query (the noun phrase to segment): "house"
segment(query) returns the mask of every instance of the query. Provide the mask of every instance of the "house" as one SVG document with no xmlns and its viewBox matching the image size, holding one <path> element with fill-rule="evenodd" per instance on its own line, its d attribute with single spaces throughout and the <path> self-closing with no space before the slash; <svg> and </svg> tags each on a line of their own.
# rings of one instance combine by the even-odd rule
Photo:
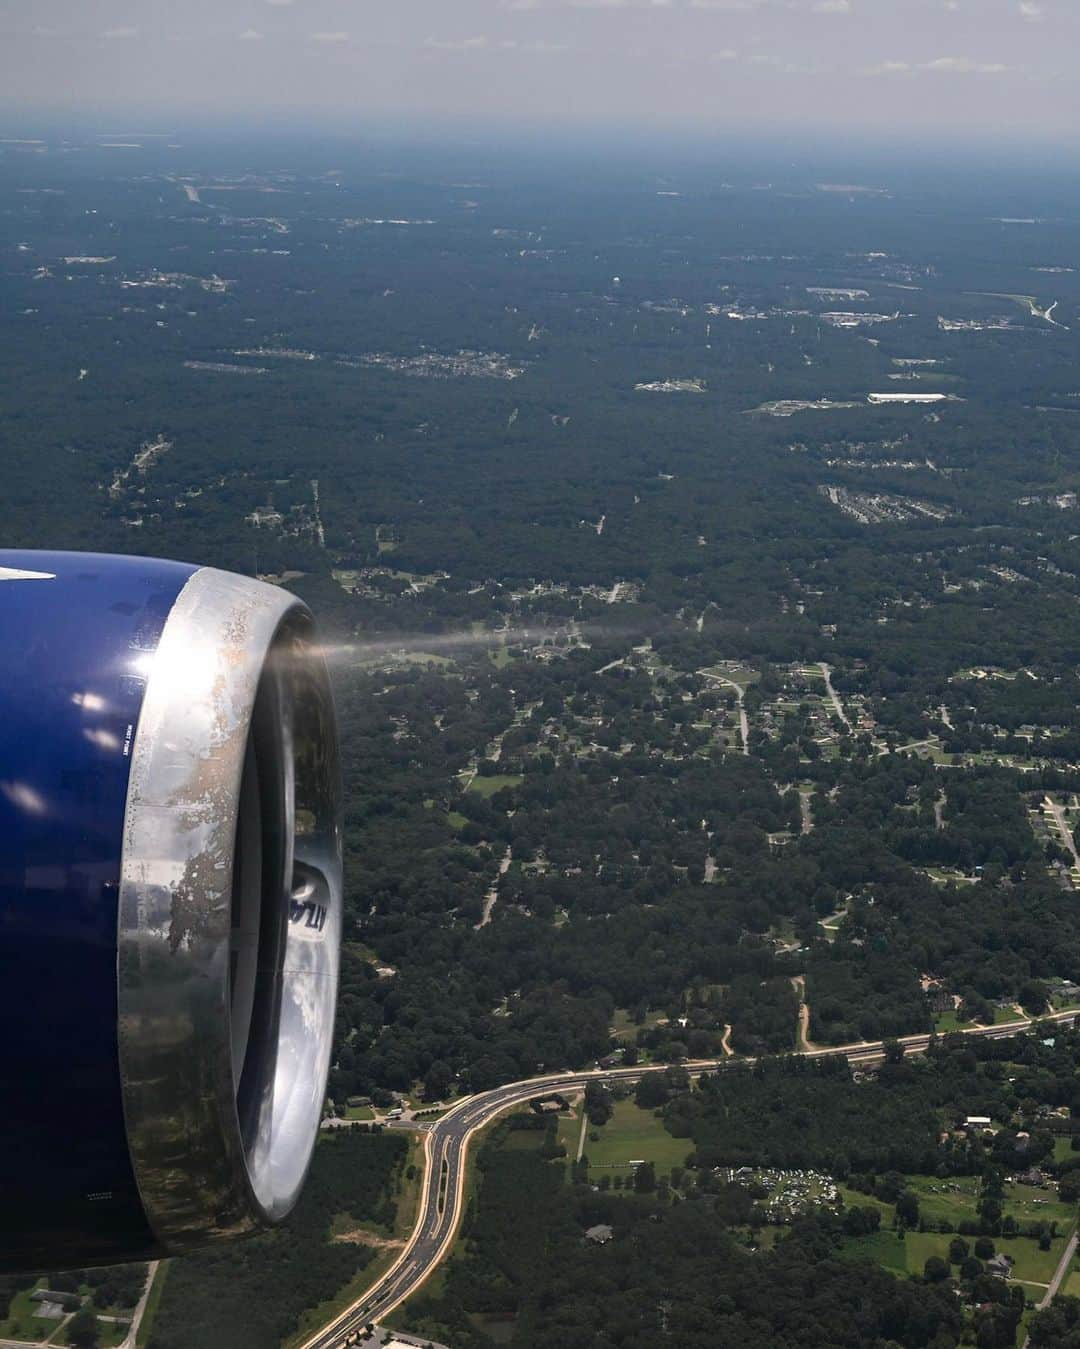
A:
<svg viewBox="0 0 1080 1349">
<path fill-rule="evenodd" d="M 967 1130 L 988 1130 L 993 1126 L 990 1117 L 980 1116 L 968 1116 L 965 1120 L 964 1128 Z"/>
<path fill-rule="evenodd" d="M 954 1010 L 954 1001 L 953 996 L 943 983 L 933 982 L 926 985 L 925 992 L 930 1011 L 935 1014 L 950 1012 Z"/>
<path fill-rule="evenodd" d="M 1033 1187 L 1044 1188 L 1046 1185 L 1046 1177 L 1042 1171 L 1037 1167 L 1031 1167 L 1030 1169 L 1018 1175 L 1017 1180 L 1020 1184 Z"/>
<path fill-rule="evenodd" d="M 585 1240 L 593 1244 L 600 1245 L 606 1244 L 612 1240 L 614 1235 L 613 1228 L 610 1224 L 596 1224 L 585 1231 Z"/>
<path fill-rule="evenodd" d="M 346 1340 L 346 1345 L 356 1344 L 361 1349 L 367 1346 L 371 1349 L 447 1349 L 447 1346 L 438 1343 L 423 1335 L 423 1337 L 400 1331 L 393 1331 L 379 1327 L 374 1329 L 370 1335 L 365 1332 L 357 1335 L 356 1341 Z"/>
<path fill-rule="evenodd" d="M 30 1296 L 30 1301 L 38 1304 L 34 1312 L 35 1317 L 57 1320 L 80 1307 L 83 1300 L 78 1294 L 42 1288 L 34 1291 Z"/>
<path fill-rule="evenodd" d="M 986 1271 L 993 1276 L 1005 1279 L 1010 1277 L 1014 1261 L 1009 1256 L 1003 1253 L 998 1253 L 986 1262 Z"/>
</svg>

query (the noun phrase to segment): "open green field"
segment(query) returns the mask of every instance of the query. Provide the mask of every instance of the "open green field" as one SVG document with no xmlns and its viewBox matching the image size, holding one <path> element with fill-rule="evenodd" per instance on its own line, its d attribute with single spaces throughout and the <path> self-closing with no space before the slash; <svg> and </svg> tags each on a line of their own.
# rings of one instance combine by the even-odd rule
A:
<svg viewBox="0 0 1080 1349">
<path fill-rule="evenodd" d="M 920 1217 L 934 1223 L 949 1222 L 955 1227 L 962 1221 L 977 1219 L 978 1181 L 973 1177 L 956 1177 L 945 1179 L 909 1174 L 906 1178 L 908 1187 L 919 1199 Z M 1058 1202 L 1053 1191 L 1020 1185 L 1010 1185 L 1005 1188 L 1004 1211 L 1022 1224 L 1041 1221 L 1058 1223 L 1062 1231 L 1067 1230 L 1076 1217 L 1071 1206 Z M 892 1221 L 892 1207 L 859 1192 L 841 1188 L 840 1193 L 846 1206 L 874 1206 L 881 1209 L 883 1225 Z"/>
<path fill-rule="evenodd" d="M 747 667 L 740 667 L 730 670 L 719 667 L 710 667 L 700 671 L 701 674 L 730 682 L 744 688 L 759 681 L 761 677 L 760 672 Z"/>
<path fill-rule="evenodd" d="M 635 1040 L 639 1026 L 629 1011 L 625 1009 L 616 1009 L 612 1022 L 612 1034 L 621 1041 L 631 1042 Z M 662 1023 L 665 1019 L 664 1012 L 657 1010 L 647 1014 L 640 1028 L 651 1028 Z"/>
<path fill-rule="evenodd" d="M 1072 1141 L 1070 1136 L 1057 1136 L 1054 1141 L 1053 1161 L 1060 1161 L 1073 1157 Z"/>
<path fill-rule="evenodd" d="M 572 1112 L 560 1114 L 558 1118 L 557 1133 L 558 1140 L 566 1149 L 567 1160 L 573 1161 L 576 1157 L 581 1123 L 581 1115 L 583 1107 L 583 1099 L 579 1098 L 572 1100 Z M 589 1144 L 586 1140 L 586 1151 Z"/>
<path fill-rule="evenodd" d="M 893 1206 L 877 1199 L 873 1196 L 865 1194 L 838 1184 L 837 1190 L 844 1207 L 877 1208 L 881 1216 L 881 1223 L 883 1228 L 891 1226 L 894 1211 Z"/>
<path fill-rule="evenodd" d="M 1067 1238 L 1059 1237 L 1052 1242 L 1050 1250 L 1041 1252 L 1036 1241 L 1024 1238 L 1007 1239 L 995 1238 L 995 1251 L 1009 1255 L 1014 1260 L 1013 1280 L 1048 1285 L 1064 1250 Z M 904 1238 L 907 1249 L 908 1272 L 921 1274 L 927 1259 L 934 1254 L 947 1260 L 950 1235 L 908 1232 Z"/>
<path fill-rule="evenodd" d="M 894 1274 L 905 1276 L 907 1272 L 907 1254 L 904 1240 L 889 1231 L 880 1231 L 872 1235 L 849 1239 L 843 1245 L 840 1252 L 843 1259 L 865 1259 L 873 1261 Z"/>
<path fill-rule="evenodd" d="M 689 1140 L 673 1138 L 652 1111 L 640 1109 L 633 1101 L 621 1101 L 616 1103 L 612 1118 L 599 1129 L 600 1139 L 596 1142 L 586 1140 L 586 1151 L 594 1183 L 603 1172 L 629 1174 L 633 1169 L 628 1165 L 631 1160 L 652 1161 L 659 1177 L 675 1166 L 684 1164 L 693 1147 Z"/>
<path fill-rule="evenodd" d="M 935 1030 L 939 1033 L 945 1033 L 966 1029 L 979 1023 L 961 1021 L 955 1012 L 946 1012 L 935 1017 Z M 1024 1015 L 1014 1008 L 1004 1008 L 996 1007 L 994 1011 L 994 1025 L 1001 1025 L 1026 1019 Z"/>
<path fill-rule="evenodd" d="M 933 1177 L 907 1176 L 907 1183 L 910 1189 L 919 1196 L 920 1216 L 935 1222 L 948 1221 L 955 1225 L 966 1219 L 975 1220 L 976 1214 L 978 1181 L 973 1177 L 956 1177 L 941 1181 Z"/>
<path fill-rule="evenodd" d="M 1005 1212 L 1013 1216 L 1022 1223 L 1042 1221 L 1058 1223 L 1060 1231 L 1068 1230 L 1076 1220 L 1076 1210 L 1074 1206 L 1059 1202 L 1053 1190 L 1044 1191 L 1030 1186 L 1014 1185 L 1005 1187 Z"/>
<path fill-rule="evenodd" d="M 921 1275 L 928 1259 L 936 1255 L 947 1262 L 951 1234 L 907 1232 L 902 1239 L 890 1231 L 881 1231 L 871 1236 L 849 1239 L 841 1250 L 845 1259 L 865 1258 L 873 1260 L 894 1273 Z M 1041 1251 L 1036 1241 L 1023 1238 L 995 1239 L 995 1250 L 1013 1258 L 1013 1280 L 1030 1284 L 1048 1285 L 1065 1247 L 1066 1237 L 1059 1237 L 1053 1241 L 1050 1251 Z M 1080 1271 L 1069 1276 L 1080 1284 Z"/>
<path fill-rule="evenodd" d="M 450 657 L 433 652 L 411 651 L 402 649 L 358 659 L 354 662 L 354 668 L 370 671 L 406 666 L 411 667 L 417 666 L 422 667 L 433 665 L 443 669 L 453 666 L 454 660 Z"/>
<path fill-rule="evenodd" d="M 35 1318 L 33 1314 L 35 1304 L 30 1301 L 30 1294 L 43 1283 L 40 1279 L 34 1286 L 20 1291 L 12 1301 L 9 1317 L 0 1322 L 0 1338 L 7 1338 L 29 1340 L 41 1340 L 55 1332 L 59 1323 Z"/>
<path fill-rule="evenodd" d="M 477 775 L 472 779 L 467 790 L 488 799 L 503 788 L 513 788 L 519 786 L 524 779 L 519 775 L 497 775 L 484 777 Z"/>
</svg>

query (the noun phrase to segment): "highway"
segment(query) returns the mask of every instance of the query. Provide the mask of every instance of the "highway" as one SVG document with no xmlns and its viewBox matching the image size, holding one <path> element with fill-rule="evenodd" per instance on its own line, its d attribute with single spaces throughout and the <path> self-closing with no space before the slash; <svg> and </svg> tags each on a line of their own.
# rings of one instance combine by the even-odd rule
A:
<svg viewBox="0 0 1080 1349">
<path fill-rule="evenodd" d="M 635 1082 L 648 1073 L 664 1071 L 670 1064 L 649 1064 L 631 1068 L 559 1073 L 510 1084 L 461 1100 L 431 1125 L 420 1125 L 425 1134 L 425 1176 L 416 1223 L 407 1244 L 395 1262 L 361 1298 L 303 1344 L 302 1349 L 339 1349 L 351 1333 L 386 1317 L 417 1290 L 451 1250 L 462 1213 L 468 1149 L 473 1137 L 500 1114 L 537 1096 L 578 1090 L 595 1080 Z M 884 1057 L 884 1042 L 876 1041 L 804 1051 L 803 1057 L 818 1058 L 844 1055 L 851 1064 L 869 1063 Z M 997 1026 L 972 1028 L 961 1034 L 989 1038 L 1009 1038 L 1030 1029 L 1034 1021 L 1023 1019 Z M 752 1063 L 753 1059 L 736 1057 L 686 1062 L 680 1066 L 693 1073 Z M 898 1038 L 907 1053 L 925 1053 L 933 1036 L 922 1034 Z M 1039 1018 L 1040 1022 L 1074 1022 L 1080 1014 L 1072 1011 Z"/>
</svg>

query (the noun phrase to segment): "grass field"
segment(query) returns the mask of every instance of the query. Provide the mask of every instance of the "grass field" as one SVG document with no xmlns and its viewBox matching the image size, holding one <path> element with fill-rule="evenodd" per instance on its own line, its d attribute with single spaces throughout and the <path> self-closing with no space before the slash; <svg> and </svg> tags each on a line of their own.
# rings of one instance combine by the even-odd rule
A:
<svg viewBox="0 0 1080 1349">
<path fill-rule="evenodd" d="M 928 1259 L 937 1256 L 947 1261 L 951 1234 L 907 1232 L 902 1239 L 891 1231 L 883 1231 L 871 1236 L 851 1239 L 844 1243 L 842 1254 L 846 1259 L 865 1258 L 873 1260 L 894 1273 L 921 1275 Z M 1048 1285 L 1065 1247 L 1066 1237 L 1060 1237 L 1053 1242 L 1049 1251 L 1040 1251 L 1038 1243 L 1025 1238 L 995 1240 L 995 1250 L 1013 1257 L 1013 1280 L 1038 1285 Z M 1080 1283 L 1080 1272 L 1069 1276 Z"/>
<path fill-rule="evenodd" d="M 370 671 L 405 666 L 427 666 L 432 665 L 444 668 L 452 666 L 454 662 L 452 658 L 436 653 L 400 649 L 375 656 L 355 660 L 356 668 Z"/>
<path fill-rule="evenodd" d="M 841 1185 L 837 1187 L 840 1198 L 845 1207 L 870 1207 L 877 1208 L 881 1215 L 881 1223 L 883 1228 L 891 1225 L 893 1217 L 893 1206 L 883 1202 L 870 1195 L 866 1195 L 858 1191 L 850 1189 Z"/>
<path fill-rule="evenodd" d="M 169 1261 L 165 1260 L 160 1263 L 156 1272 L 144 1314 L 137 1333 L 136 1345 L 142 1347 L 148 1342 L 155 1314 L 161 1299 L 169 1268 Z"/>
<path fill-rule="evenodd" d="M 961 1221 L 977 1219 L 978 1181 L 972 1177 L 956 1177 L 946 1180 L 909 1174 L 906 1178 L 909 1189 L 919 1196 L 920 1217 L 935 1223 L 946 1221 L 956 1227 Z M 1068 1230 L 1076 1214 L 1069 1205 L 1059 1203 L 1052 1192 L 1021 1185 L 1010 1185 L 1005 1188 L 1005 1212 L 1022 1224 L 1039 1221 L 1057 1222 L 1062 1231 Z M 882 1223 L 892 1225 L 892 1206 L 855 1191 L 840 1187 L 840 1194 L 846 1206 L 876 1206 L 882 1211 Z"/>
<path fill-rule="evenodd" d="M 1037 1221 L 1057 1222 L 1063 1231 L 1071 1227 L 1076 1218 L 1076 1207 L 1058 1201 L 1053 1191 L 1046 1191 L 1022 1185 L 1006 1186 L 1006 1212 L 1022 1223 Z"/>
<path fill-rule="evenodd" d="M 693 1147 L 689 1140 L 672 1138 L 651 1110 L 642 1110 L 632 1101 L 616 1102 L 612 1118 L 599 1129 L 600 1139 L 596 1142 L 587 1140 L 585 1151 L 590 1163 L 591 1179 L 595 1182 L 603 1173 L 628 1175 L 633 1171 L 628 1162 L 632 1160 L 652 1161 L 659 1177 L 675 1166 L 684 1164 Z"/>
<path fill-rule="evenodd" d="M 1071 1137 L 1067 1136 L 1055 1137 L 1053 1159 L 1056 1161 L 1061 1161 L 1074 1156 L 1071 1144 Z"/>
<path fill-rule="evenodd" d="M 581 1124 L 581 1114 L 583 1106 L 583 1097 L 572 1098 L 572 1112 L 560 1114 L 558 1118 L 557 1133 L 558 1140 L 566 1149 L 568 1161 L 572 1161 L 576 1158 L 577 1148 Z M 586 1141 L 586 1151 L 589 1146 Z"/>
<path fill-rule="evenodd" d="M 891 1272 L 903 1276 L 907 1274 L 907 1254 L 904 1241 L 893 1233 L 888 1231 L 881 1231 L 873 1235 L 851 1239 L 845 1242 L 841 1250 L 842 1257 L 848 1259 L 865 1259 L 873 1261 Z"/>
<path fill-rule="evenodd" d="M 59 1322 L 41 1320 L 33 1317 L 35 1304 L 30 1301 L 30 1294 L 43 1283 L 40 1279 L 34 1286 L 20 1291 L 13 1299 L 8 1319 L 0 1321 L 0 1338 L 7 1338 L 29 1340 L 42 1340 L 56 1331 Z"/>
<path fill-rule="evenodd" d="M 935 1017 L 935 1028 L 938 1033 L 962 1030 L 978 1023 L 960 1021 L 955 1012 L 946 1012 Z M 1001 1025 L 1025 1019 L 1024 1014 L 1012 1007 L 1008 1008 L 994 1007 L 994 1025 Z"/>
<path fill-rule="evenodd" d="M 519 775 L 497 775 L 485 777 L 477 775 L 471 781 L 467 790 L 488 799 L 503 788 L 513 788 L 519 786 L 524 779 Z"/>
<path fill-rule="evenodd" d="M 995 1250 L 1010 1256 L 1014 1261 L 1013 1280 L 1048 1285 L 1064 1250 L 1066 1238 L 1060 1237 L 1053 1241 L 1050 1251 L 1040 1251 L 1037 1241 L 1023 1238 L 1009 1239 L 995 1238 Z M 921 1273 L 926 1260 L 932 1254 L 947 1259 L 950 1235 L 908 1233 L 905 1240 L 908 1250 L 908 1268 L 910 1273 Z"/>
<path fill-rule="evenodd" d="M 907 1176 L 907 1183 L 910 1189 L 919 1196 L 920 1216 L 935 1222 L 948 1221 L 955 1225 L 966 1219 L 974 1220 L 976 1215 L 978 1181 L 973 1177 L 956 1177 L 945 1180 L 921 1176 Z"/>
<path fill-rule="evenodd" d="M 639 1027 L 628 1010 L 624 1009 L 616 1009 L 612 1022 L 612 1032 L 615 1037 L 623 1041 L 632 1042 L 636 1039 L 636 1035 Z M 641 1028 L 652 1028 L 664 1021 L 665 1017 L 662 1011 L 649 1011 Z"/>
</svg>

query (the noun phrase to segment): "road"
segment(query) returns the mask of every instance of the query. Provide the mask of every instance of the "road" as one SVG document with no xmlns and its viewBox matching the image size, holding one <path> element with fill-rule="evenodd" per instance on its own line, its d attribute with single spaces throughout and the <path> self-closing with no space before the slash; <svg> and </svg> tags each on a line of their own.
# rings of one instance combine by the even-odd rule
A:
<svg viewBox="0 0 1080 1349">
<path fill-rule="evenodd" d="M 1065 814 L 1064 807 L 1054 801 L 1048 793 L 1043 802 L 1045 811 L 1052 817 L 1062 845 L 1072 854 L 1073 863 L 1070 869 L 1070 878 L 1075 888 L 1080 888 L 1080 858 L 1072 832 L 1069 828 Z"/>
<path fill-rule="evenodd" d="M 500 862 L 497 876 L 485 897 L 481 920 L 475 927 L 479 929 L 487 925 L 491 920 L 492 914 L 498 898 L 498 892 L 499 880 L 506 875 L 512 862 L 512 850 L 509 846 Z"/>
<path fill-rule="evenodd" d="M 1066 1275 L 1071 1268 L 1073 1259 L 1076 1253 L 1080 1231 L 1074 1227 L 1046 1293 L 1036 1306 L 1039 1311 L 1046 1308 L 1058 1293 Z M 1030 1342 L 1030 1336 L 1025 1336 L 1021 1349 L 1028 1349 Z"/>
<path fill-rule="evenodd" d="M 148 1266 L 147 1278 L 138 1303 L 131 1317 L 131 1323 L 127 1334 L 118 1349 L 135 1349 L 138 1334 L 157 1274 L 160 1261 L 151 1261 Z"/>
<path fill-rule="evenodd" d="M 744 703 L 745 695 L 745 687 L 737 682 L 707 670 L 702 670 L 697 672 L 704 677 L 724 685 L 734 690 L 737 700 L 742 754 L 749 755 L 749 723 Z"/>
<path fill-rule="evenodd" d="M 850 732 L 852 726 L 841 701 L 831 681 L 831 668 L 824 662 L 820 662 L 820 668 L 824 681 L 827 694 L 837 716 Z"/>
<path fill-rule="evenodd" d="M 410 1238 L 397 1260 L 358 1301 L 308 1340 L 301 1349 L 339 1349 L 348 1333 L 383 1319 L 415 1293 L 452 1249 L 462 1212 L 468 1149 L 475 1135 L 499 1115 L 541 1094 L 579 1090 L 596 1079 L 636 1082 L 647 1073 L 662 1071 L 669 1065 L 650 1065 L 610 1070 L 568 1071 L 506 1085 L 462 1100 L 431 1125 L 421 1125 L 425 1133 L 425 1177 L 416 1224 Z M 853 1064 L 874 1062 L 884 1056 L 884 1042 L 872 1041 L 836 1047 L 807 1049 L 803 1055 L 812 1058 L 843 1055 Z M 1003 1025 L 970 1029 L 962 1034 L 991 1038 L 1008 1038 L 1031 1028 L 1033 1021 L 1024 1019 Z M 750 1058 L 689 1061 L 682 1066 L 694 1073 L 754 1062 Z M 908 1053 L 926 1052 L 932 1036 L 923 1034 L 899 1038 Z M 1056 1013 L 1040 1020 L 1074 1022 L 1077 1012 Z"/>
</svg>

